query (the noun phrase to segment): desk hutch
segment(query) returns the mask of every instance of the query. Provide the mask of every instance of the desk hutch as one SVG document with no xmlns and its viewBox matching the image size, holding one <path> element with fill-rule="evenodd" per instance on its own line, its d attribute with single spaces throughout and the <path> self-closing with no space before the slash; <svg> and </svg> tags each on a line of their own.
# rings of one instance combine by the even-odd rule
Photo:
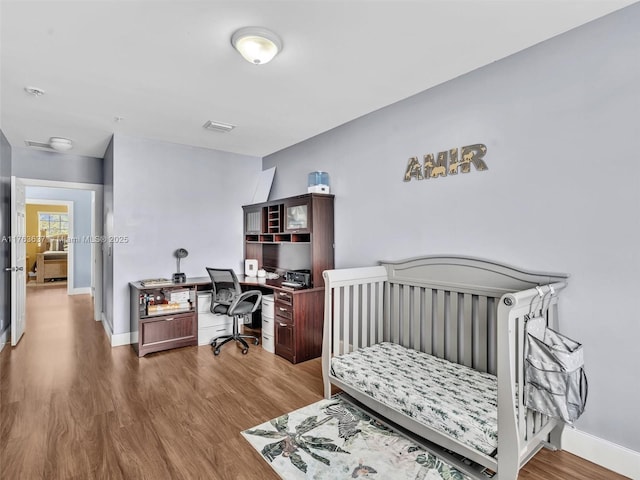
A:
<svg viewBox="0 0 640 480">
<path fill-rule="evenodd" d="M 309 271 L 310 283 L 309 288 L 299 289 L 288 289 L 277 281 L 268 284 L 274 291 L 275 333 L 275 353 L 295 363 L 321 356 L 324 313 L 324 283 L 322 271 L 334 268 L 334 195 L 312 193 L 243 207 L 244 213 L 244 258 L 257 259 L 260 267 L 281 274 L 286 270 L 301 269 Z"/>
</svg>

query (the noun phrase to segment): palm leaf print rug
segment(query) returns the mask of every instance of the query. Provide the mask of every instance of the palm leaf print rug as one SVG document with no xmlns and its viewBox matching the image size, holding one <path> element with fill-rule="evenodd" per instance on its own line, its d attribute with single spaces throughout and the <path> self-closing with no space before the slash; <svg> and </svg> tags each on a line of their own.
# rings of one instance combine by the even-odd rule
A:
<svg viewBox="0 0 640 480">
<path fill-rule="evenodd" d="M 282 479 L 289 480 L 307 479 L 327 480 L 367 478 L 373 479 L 416 480 L 469 480 L 471 479 L 422 447 L 361 410 L 338 395 L 331 399 L 320 401 L 242 432 L 244 437 L 263 457 Z"/>
</svg>

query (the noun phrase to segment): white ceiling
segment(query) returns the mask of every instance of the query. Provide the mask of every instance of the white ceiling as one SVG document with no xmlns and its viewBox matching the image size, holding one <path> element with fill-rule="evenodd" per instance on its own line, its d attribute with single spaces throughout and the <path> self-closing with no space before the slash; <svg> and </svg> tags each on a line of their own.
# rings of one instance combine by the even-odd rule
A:
<svg viewBox="0 0 640 480">
<path fill-rule="evenodd" d="M 193 1 L 183 0 L 161 1 L 99 0 L 65 1 L 2 0 L 0 4 L 0 108 L 0 126 L 12 146 L 24 147 L 26 140 L 46 143 L 51 136 L 70 137 L 76 146 L 69 153 L 102 157 L 113 132 L 258 156 L 267 155 L 528 47 L 634 2 L 626 0 L 383 0 Z M 272 29 L 282 37 L 284 49 L 269 65 L 248 64 L 229 44 L 234 30 L 252 24 Z M 231 133 L 216 133 L 201 128 L 208 119 L 238 125 Z M 36 86 L 47 92 L 37 98 L 25 93 L 25 86 Z"/>
</svg>

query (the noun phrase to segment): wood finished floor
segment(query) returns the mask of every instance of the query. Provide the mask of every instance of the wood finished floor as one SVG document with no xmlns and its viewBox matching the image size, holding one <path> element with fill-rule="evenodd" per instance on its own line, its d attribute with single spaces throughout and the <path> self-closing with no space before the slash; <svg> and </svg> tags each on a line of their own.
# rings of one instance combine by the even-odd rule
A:
<svg viewBox="0 0 640 480">
<path fill-rule="evenodd" d="M 150 479 L 275 480 L 279 478 L 241 436 L 240 431 L 321 399 L 322 393 L 320 359 L 294 365 L 253 345 L 246 356 L 232 345 L 224 346 L 220 357 L 214 357 L 209 347 L 189 347 L 155 354 L 139 359 L 129 346 L 111 348 L 101 323 L 92 320 L 92 309 L 88 295 L 66 296 L 66 288 L 29 288 L 27 306 L 27 331 L 17 347 L 6 346 L 0 354 L 0 473 L 1 478 L 21 480 L 53 479 Z M 565 452 L 551 452 L 542 450 L 521 472 L 519 480 L 546 480 L 621 479 L 625 478 Z"/>
</svg>

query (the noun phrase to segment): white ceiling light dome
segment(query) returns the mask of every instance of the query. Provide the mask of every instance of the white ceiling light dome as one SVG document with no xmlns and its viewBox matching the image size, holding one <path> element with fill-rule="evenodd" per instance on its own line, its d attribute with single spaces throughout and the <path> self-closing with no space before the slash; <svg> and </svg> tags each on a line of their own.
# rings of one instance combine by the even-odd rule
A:
<svg viewBox="0 0 640 480">
<path fill-rule="evenodd" d="M 235 31 L 231 38 L 231 42 L 235 49 L 249 62 L 255 64 L 265 64 L 272 60 L 282 49 L 282 42 L 279 36 L 270 30 L 262 27 L 245 27 Z"/>
<path fill-rule="evenodd" d="M 49 143 L 50 147 L 55 150 L 60 151 L 67 151 L 73 148 L 73 143 L 70 139 L 59 137 L 51 137 Z"/>
</svg>

